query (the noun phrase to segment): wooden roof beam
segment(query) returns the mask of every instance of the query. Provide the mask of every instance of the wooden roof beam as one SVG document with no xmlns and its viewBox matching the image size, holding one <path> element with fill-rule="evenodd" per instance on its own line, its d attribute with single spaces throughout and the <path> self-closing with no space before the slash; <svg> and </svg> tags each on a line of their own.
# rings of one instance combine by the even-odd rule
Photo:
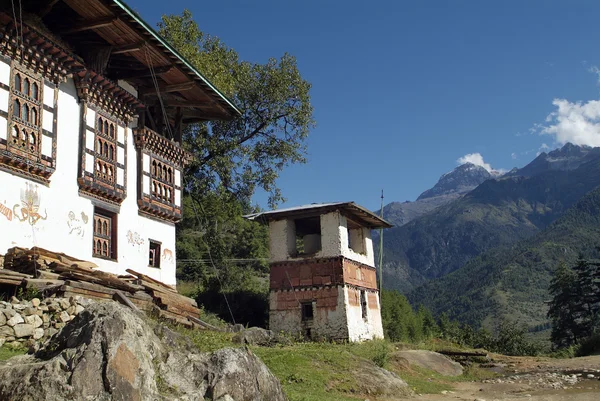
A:
<svg viewBox="0 0 600 401">
<path fill-rule="evenodd" d="M 196 84 L 192 81 L 182 83 L 169 85 L 159 85 L 159 90 L 161 93 L 178 92 L 187 91 L 196 88 Z M 156 93 L 156 88 L 149 88 L 139 92 L 141 96 L 151 95 Z"/>
<path fill-rule="evenodd" d="M 141 41 L 141 42 L 114 47 L 113 48 L 111 52 L 113 55 L 126 53 L 138 51 L 142 49 L 145 45 L 146 43 L 145 41 Z"/>
<path fill-rule="evenodd" d="M 61 35 L 68 34 L 76 33 L 88 30 L 94 29 L 113 24 L 118 18 L 115 16 L 111 16 L 107 17 L 99 18 L 97 19 L 84 21 L 74 25 L 70 28 L 66 30 L 60 32 Z"/>
<path fill-rule="evenodd" d="M 166 100 L 165 105 L 168 107 L 198 107 L 204 107 L 209 106 L 213 103 L 207 102 L 190 102 L 174 101 L 170 101 Z"/>
<path fill-rule="evenodd" d="M 45 17 L 52 9 L 53 7 L 59 0 L 51 0 L 49 3 L 38 12 L 38 16 L 41 18 Z"/>
<path fill-rule="evenodd" d="M 121 72 L 114 73 L 113 75 L 115 78 L 128 80 L 128 79 L 151 77 L 152 73 L 150 69 L 146 68 L 147 69 L 140 69 L 125 71 L 121 70 Z M 174 67 L 170 65 L 154 68 L 154 75 L 161 75 L 169 72 L 173 68 Z"/>
</svg>

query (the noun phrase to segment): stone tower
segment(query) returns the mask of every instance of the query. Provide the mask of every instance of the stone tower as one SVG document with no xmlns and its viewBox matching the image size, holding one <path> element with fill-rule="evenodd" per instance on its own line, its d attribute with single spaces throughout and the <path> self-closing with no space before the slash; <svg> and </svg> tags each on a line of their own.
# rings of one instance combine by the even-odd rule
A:
<svg viewBox="0 0 600 401">
<path fill-rule="evenodd" d="M 328 339 L 358 341 L 383 337 L 383 333 L 371 235 L 371 230 L 377 228 L 390 228 L 390 224 L 370 211 L 351 202 L 316 204 L 255 214 L 246 217 L 269 224 L 270 246 L 270 309 L 269 322 L 271 331 L 280 331 L 313 339 Z"/>
</svg>

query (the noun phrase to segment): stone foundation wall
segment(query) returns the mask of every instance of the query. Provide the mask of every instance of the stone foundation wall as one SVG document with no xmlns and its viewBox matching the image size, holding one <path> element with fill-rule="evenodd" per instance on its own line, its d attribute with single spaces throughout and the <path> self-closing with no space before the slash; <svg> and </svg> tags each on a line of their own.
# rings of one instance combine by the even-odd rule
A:
<svg viewBox="0 0 600 401">
<path fill-rule="evenodd" d="M 308 328 L 310 331 L 310 338 L 317 340 L 326 339 L 335 339 L 339 340 L 348 338 L 348 330 L 346 318 L 346 306 L 343 286 L 334 286 L 330 287 L 307 288 L 285 291 L 271 291 L 270 298 L 269 328 L 276 332 L 283 332 L 300 337 L 304 337 Z M 308 320 L 302 321 L 301 303 L 312 302 L 313 318 Z"/>
<path fill-rule="evenodd" d="M 24 346 L 36 350 L 41 343 L 59 331 L 92 301 L 80 297 L 62 298 L 48 298 L 42 301 L 36 298 L 29 300 L 21 300 L 13 296 L 9 302 L 0 301 L 0 345 Z"/>
</svg>

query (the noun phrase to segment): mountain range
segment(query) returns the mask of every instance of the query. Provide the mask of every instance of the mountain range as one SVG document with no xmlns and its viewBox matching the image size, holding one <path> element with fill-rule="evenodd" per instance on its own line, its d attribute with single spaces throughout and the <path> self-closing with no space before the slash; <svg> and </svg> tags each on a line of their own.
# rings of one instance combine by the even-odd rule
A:
<svg viewBox="0 0 600 401">
<path fill-rule="evenodd" d="M 585 214 L 580 208 L 600 198 L 591 192 L 600 184 L 600 149 L 566 144 L 563 148 L 541 154 L 526 166 L 503 175 L 491 173 L 479 166 L 463 165 L 444 175 L 436 185 L 422 194 L 415 202 L 397 204 L 410 206 L 402 208 L 392 203 L 384 208 L 384 216 L 397 225 L 384 234 L 384 287 L 397 289 L 407 294 L 414 304 L 423 303 L 437 313 L 445 312 L 450 316 L 471 323 L 492 326 L 496 318 L 512 316 L 534 326 L 546 322 L 544 300 L 552 271 L 560 261 L 571 264 L 578 253 L 592 253 L 594 226 L 574 224 Z M 593 214 L 597 210 L 592 207 L 588 211 Z M 430 206 L 416 208 L 414 204 Z"/>
</svg>

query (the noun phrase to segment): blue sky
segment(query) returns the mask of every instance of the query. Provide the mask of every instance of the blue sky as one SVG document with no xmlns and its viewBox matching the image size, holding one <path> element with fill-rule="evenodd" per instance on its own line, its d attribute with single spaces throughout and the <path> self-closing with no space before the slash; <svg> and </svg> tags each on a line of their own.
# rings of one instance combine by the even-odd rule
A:
<svg viewBox="0 0 600 401">
<path fill-rule="evenodd" d="M 290 167 L 282 173 L 279 183 L 289 206 L 317 202 L 353 200 L 369 208 L 378 208 L 381 188 L 385 190 L 385 202 L 412 200 L 436 182 L 440 175 L 456 167 L 458 159 L 477 152 L 491 168 L 507 170 L 524 165 L 535 157 L 538 151 L 555 148 L 566 142 L 600 146 L 600 109 L 598 80 L 600 76 L 600 49 L 597 44 L 600 37 L 600 2 L 594 1 L 359 1 L 353 0 L 257 1 L 129 0 L 128 4 L 154 26 L 162 14 L 179 14 L 187 7 L 202 30 L 219 37 L 245 60 L 260 63 L 287 52 L 296 56 L 301 74 L 313 85 L 311 93 L 317 124 L 308 141 L 308 164 Z M 266 207 L 266 196 L 258 193 L 254 201 Z"/>
</svg>

